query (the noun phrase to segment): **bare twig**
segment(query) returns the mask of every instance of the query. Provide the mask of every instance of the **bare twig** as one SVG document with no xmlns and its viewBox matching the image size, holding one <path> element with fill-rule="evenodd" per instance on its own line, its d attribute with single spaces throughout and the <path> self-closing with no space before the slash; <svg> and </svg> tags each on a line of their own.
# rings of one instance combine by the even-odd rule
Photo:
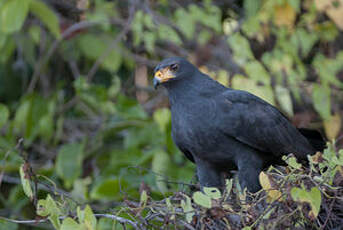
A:
<svg viewBox="0 0 343 230">
<path fill-rule="evenodd" d="M 137 229 L 142 229 L 137 223 L 125 218 L 110 214 L 93 214 L 97 217 L 107 218 L 118 221 L 119 222 L 122 224 L 129 224 Z"/>
<path fill-rule="evenodd" d="M 130 225 L 136 229 L 145 229 L 141 227 L 135 222 L 125 218 L 110 214 L 94 214 L 94 216 L 101 218 L 108 218 L 117 221 L 122 224 L 128 224 Z M 23 224 L 33 224 L 44 223 L 48 221 L 48 218 L 31 220 L 18 220 L 0 216 L 0 219 L 10 222 L 14 223 Z M 58 218 L 61 220 L 62 220 L 68 217 L 69 216 L 62 216 Z"/>
<path fill-rule="evenodd" d="M 48 220 L 47 218 L 43 219 L 31 220 L 17 220 L 4 217 L 0 216 L 0 219 L 10 222 L 14 223 L 23 224 L 34 224 L 47 222 Z"/>
</svg>

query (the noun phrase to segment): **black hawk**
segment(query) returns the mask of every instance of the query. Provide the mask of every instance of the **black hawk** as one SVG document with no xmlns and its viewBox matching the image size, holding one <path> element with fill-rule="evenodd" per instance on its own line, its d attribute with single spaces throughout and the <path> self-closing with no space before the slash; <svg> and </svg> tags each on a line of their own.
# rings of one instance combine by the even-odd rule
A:
<svg viewBox="0 0 343 230">
<path fill-rule="evenodd" d="M 198 178 L 202 187 L 214 187 L 223 188 L 224 183 L 223 174 L 232 170 L 238 170 L 238 177 L 241 187 L 253 192 L 259 191 L 260 187 L 258 178 L 261 171 L 272 164 L 280 164 L 282 155 L 292 153 L 300 160 L 306 160 L 307 155 L 323 150 L 325 143 L 319 132 L 305 129 L 298 129 L 275 107 L 249 92 L 227 88 L 200 71 L 184 58 L 174 57 L 163 60 L 154 70 L 154 88 L 161 84 L 167 89 L 171 107 L 172 123 L 172 137 L 177 146 L 186 156 L 190 160 L 196 164 Z"/>
</svg>

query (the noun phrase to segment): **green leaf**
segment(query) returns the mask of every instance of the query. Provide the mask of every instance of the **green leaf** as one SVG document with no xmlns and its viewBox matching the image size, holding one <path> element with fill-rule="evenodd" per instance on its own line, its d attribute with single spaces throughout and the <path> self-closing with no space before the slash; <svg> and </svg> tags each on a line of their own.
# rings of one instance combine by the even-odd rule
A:
<svg viewBox="0 0 343 230">
<path fill-rule="evenodd" d="M 15 117 L 13 122 L 14 128 L 16 132 L 25 132 L 24 136 L 25 138 L 29 138 L 31 137 L 33 125 L 31 113 L 32 113 L 32 102 L 31 98 L 25 98 L 20 104 L 16 111 Z"/>
<path fill-rule="evenodd" d="M 28 173 L 24 171 L 26 171 L 25 168 L 27 168 L 26 164 L 22 164 L 20 167 L 20 171 L 19 169 L 21 180 L 22 185 L 25 195 L 27 196 L 31 199 L 29 200 L 33 200 L 33 193 L 30 182 L 30 176 L 26 174 Z"/>
<path fill-rule="evenodd" d="M 221 197 L 221 193 L 219 189 L 214 187 L 204 187 L 203 190 L 206 195 L 213 199 L 220 199 Z"/>
<path fill-rule="evenodd" d="M 302 28 L 298 28 L 292 36 L 290 40 L 291 43 L 301 51 L 301 53 L 300 53 L 302 57 L 307 57 L 308 53 L 309 53 L 313 46 L 318 40 L 319 39 L 318 34 L 312 32 L 308 32 L 304 29 Z"/>
<path fill-rule="evenodd" d="M 187 39 L 191 39 L 194 37 L 195 27 L 195 22 L 190 14 L 184 9 L 180 7 L 180 8 L 177 9 L 175 13 L 176 24 L 180 29 L 186 37 Z"/>
<path fill-rule="evenodd" d="M 46 114 L 46 115 L 42 117 L 39 121 L 38 125 L 39 129 L 39 133 L 42 139 L 46 141 L 47 142 L 51 139 L 54 133 L 54 125 L 53 114 Z"/>
<path fill-rule="evenodd" d="M 293 114 L 293 109 L 291 96 L 289 90 L 286 88 L 279 85 L 278 84 L 275 88 L 275 91 L 276 97 L 283 111 L 287 113 L 288 116 L 292 117 L 294 113 Z"/>
<path fill-rule="evenodd" d="M 116 225 L 115 227 L 112 225 L 114 225 L 115 222 L 111 219 L 105 218 L 100 218 L 98 222 L 97 230 L 121 230 L 126 230 L 121 226 L 123 225 Z M 113 229 L 113 228 L 113 227 L 115 228 Z"/>
<path fill-rule="evenodd" d="M 197 203 L 197 204 L 206 208 L 211 208 L 212 206 L 211 198 L 210 197 L 206 195 L 201 192 L 198 191 L 194 193 L 192 197 L 195 203 Z"/>
<path fill-rule="evenodd" d="M 164 24 L 161 24 L 158 28 L 158 34 L 160 39 L 169 41 L 168 40 L 176 44 L 177 45 L 181 45 L 182 43 L 182 42 L 178 35 L 171 27 Z"/>
<path fill-rule="evenodd" d="M 106 179 L 99 182 L 94 186 L 90 193 L 90 197 L 93 199 L 107 200 L 111 200 L 118 199 L 120 196 L 120 188 L 128 186 L 125 180 L 113 179 L 109 178 L 111 179 Z"/>
<path fill-rule="evenodd" d="M 111 50 L 110 52 L 108 51 L 109 45 L 112 41 L 111 37 L 103 35 L 103 36 L 96 35 L 88 33 L 79 37 L 78 44 L 80 49 L 87 58 L 94 60 L 96 60 L 102 55 L 104 55 L 105 51 L 107 55 L 106 57 L 103 61 L 101 65 L 101 66 L 107 70 L 112 71 L 117 71 L 119 68 L 122 62 L 122 56 L 118 50 L 120 46 L 119 43 L 117 48 Z"/>
<path fill-rule="evenodd" d="M 60 38 L 61 37 L 60 32 L 58 18 L 57 16 L 46 4 L 39 0 L 31 0 L 30 8 L 30 12 L 31 12 L 41 20 L 47 27 L 50 31 L 56 38 Z"/>
<path fill-rule="evenodd" d="M 49 216 L 48 218 L 52 224 L 55 228 L 56 229 L 60 229 L 60 223 L 59 216 L 61 215 L 61 211 L 54 200 L 52 199 L 50 195 L 47 195 L 47 198 L 44 200 L 40 200 L 38 201 L 37 210 L 37 214 L 41 216 Z"/>
<path fill-rule="evenodd" d="M 146 204 L 148 200 L 148 197 L 147 192 L 148 191 L 144 190 L 141 192 L 140 199 L 140 206 L 144 208 L 145 208 Z"/>
<path fill-rule="evenodd" d="M 253 79 L 258 82 L 262 83 L 265 85 L 270 85 L 270 77 L 268 73 L 260 62 L 256 61 L 250 61 L 244 65 L 244 69 L 249 78 Z"/>
<path fill-rule="evenodd" d="M 94 230 L 96 229 L 97 221 L 96 217 L 94 215 L 92 210 L 89 205 L 86 205 L 85 209 L 84 210 L 80 210 L 80 207 L 77 207 L 77 215 L 79 219 L 79 222 L 83 224 L 86 228 L 88 230 Z"/>
<path fill-rule="evenodd" d="M 63 179 L 66 185 L 66 187 L 70 187 L 73 183 L 81 174 L 83 155 L 84 148 L 84 144 L 80 143 L 72 143 L 70 144 L 66 144 L 62 146 L 58 153 L 56 161 L 56 171 L 58 176 Z"/>
<path fill-rule="evenodd" d="M 146 31 L 143 34 L 143 38 L 144 44 L 147 50 L 148 51 L 152 53 L 153 52 L 154 52 L 155 43 L 157 38 L 157 36 L 154 32 Z"/>
<path fill-rule="evenodd" d="M 259 97 L 260 97 L 268 102 L 273 105 L 275 105 L 274 94 L 272 90 L 270 85 L 263 86 L 259 85 L 258 85 L 256 81 L 252 79 L 244 77 L 244 76 L 236 74 L 233 78 L 232 81 L 232 88 L 241 90 L 245 90 Z"/>
<path fill-rule="evenodd" d="M 48 208 L 47 207 L 47 200 L 43 199 L 39 199 L 41 200 L 38 200 L 37 207 L 37 211 L 36 209 L 37 215 L 42 216 L 44 217 L 49 215 L 50 213 Z"/>
<path fill-rule="evenodd" d="M 296 158 L 292 156 L 292 157 L 283 156 L 282 159 L 286 161 L 288 165 L 295 169 L 301 169 L 302 165 L 299 163 L 298 163 Z"/>
<path fill-rule="evenodd" d="M 242 65 L 246 63 L 246 62 L 250 60 L 254 60 L 254 57 L 252 51 L 251 52 L 249 41 L 244 37 L 238 33 L 235 33 L 235 34 L 229 37 L 228 42 L 229 44 L 231 49 L 233 50 L 234 56 L 235 61 L 240 65 Z"/>
<path fill-rule="evenodd" d="M 83 230 L 85 229 L 81 226 L 83 225 L 78 224 L 76 221 L 69 217 L 65 218 L 67 219 L 64 219 L 62 224 L 60 228 L 60 230 Z"/>
<path fill-rule="evenodd" d="M 16 49 L 16 44 L 14 40 L 13 39 L 9 39 L 9 35 L 8 38 L 7 38 L 3 40 L 1 45 L 2 45 L 0 58 L 0 63 L 4 63 L 8 61 L 10 57 L 12 57 L 13 54 Z"/>
<path fill-rule="evenodd" d="M 10 0 L 5 3 L 0 10 L 0 32 L 7 33 L 12 33 L 20 30 L 27 16 L 29 7 L 31 0 L 24 0 L 26 1 L 18 0 Z"/>
<path fill-rule="evenodd" d="M 0 104 L 0 129 L 7 123 L 9 116 L 9 111 L 6 105 L 2 104 Z"/>
<path fill-rule="evenodd" d="M 249 19 L 251 17 L 256 15 L 259 9 L 261 4 L 261 0 L 257 0 L 251 1 L 253 0 L 244 0 L 244 1 L 243 5 L 246 18 Z"/>
<path fill-rule="evenodd" d="M 1 219 L 0 220 L 0 229 L 9 230 L 17 230 L 18 228 L 18 224 L 14 223 Z"/>
<path fill-rule="evenodd" d="M 155 179 L 156 177 L 156 184 L 159 189 L 162 193 L 164 193 L 168 191 L 167 184 L 165 180 L 165 176 L 163 175 L 167 175 L 167 171 L 169 167 L 170 163 L 170 158 L 168 154 L 164 151 L 161 149 L 157 149 L 154 155 L 154 157 L 152 163 L 152 169 L 156 174 Z"/>
<path fill-rule="evenodd" d="M 319 53 L 316 55 L 312 64 L 318 73 L 321 81 L 323 85 L 324 84 L 327 85 L 328 83 L 333 84 L 342 88 L 343 88 L 343 83 L 339 81 L 337 77 L 336 76 L 337 73 L 343 69 L 343 51 L 339 51 L 337 54 L 335 59 L 327 58 L 323 55 L 324 54 Z"/>
<path fill-rule="evenodd" d="M 326 120 L 330 118 L 331 114 L 331 106 L 330 93 L 330 89 L 328 86 L 318 85 L 314 85 L 312 91 L 312 98 L 314 106 L 316 110 L 324 120 Z"/>
</svg>

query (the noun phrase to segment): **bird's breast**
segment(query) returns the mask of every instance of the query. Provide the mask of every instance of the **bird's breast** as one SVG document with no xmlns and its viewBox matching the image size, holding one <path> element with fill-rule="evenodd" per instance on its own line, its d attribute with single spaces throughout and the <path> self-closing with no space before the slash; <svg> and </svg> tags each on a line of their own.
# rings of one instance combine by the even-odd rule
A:
<svg viewBox="0 0 343 230">
<path fill-rule="evenodd" d="M 197 105 L 187 108 L 172 108 L 172 135 L 175 142 L 178 147 L 182 149 L 186 149 L 194 154 L 198 154 L 204 156 L 204 154 L 209 154 L 215 151 L 218 146 L 218 141 L 222 139 L 222 134 L 215 124 L 215 110 L 212 106 L 204 105 L 203 107 L 199 107 Z"/>
</svg>

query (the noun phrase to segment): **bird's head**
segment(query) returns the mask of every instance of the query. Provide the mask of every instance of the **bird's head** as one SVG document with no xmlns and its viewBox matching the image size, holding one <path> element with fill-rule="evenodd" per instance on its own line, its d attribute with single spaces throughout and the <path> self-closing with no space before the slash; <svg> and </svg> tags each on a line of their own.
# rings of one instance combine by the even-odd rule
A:
<svg viewBox="0 0 343 230">
<path fill-rule="evenodd" d="M 191 75 L 196 68 L 189 62 L 185 59 L 180 57 L 173 57 L 165 59 L 156 66 L 154 70 L 154 77 L 153 82 L 155 90 L 159 84 L 169 83 L 173 81 L 180 80 L 186 77 Z"/>
</svg>

